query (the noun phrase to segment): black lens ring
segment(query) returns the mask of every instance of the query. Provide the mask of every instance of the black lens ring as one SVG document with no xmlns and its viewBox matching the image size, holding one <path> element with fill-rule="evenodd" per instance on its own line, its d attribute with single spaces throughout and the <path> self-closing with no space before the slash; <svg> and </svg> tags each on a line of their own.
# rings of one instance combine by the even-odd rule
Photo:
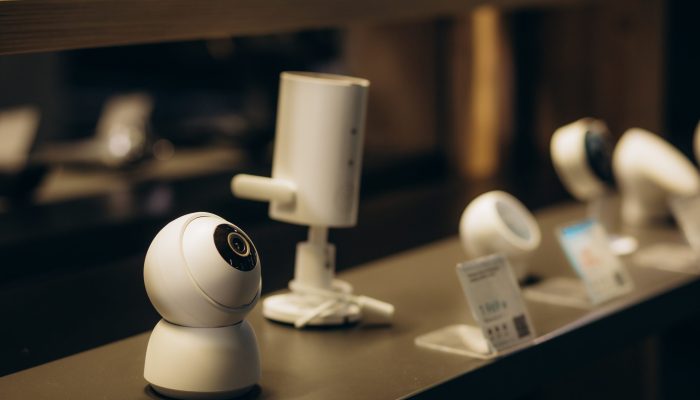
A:
<svg viewBox="0 0 700 400">
<path fill-rule="evenodd" d="M 230 224 L 220 224 L 215 229 L 213 236 L 215 246 L 218 252 L 225 262 L 235 269 L 246 272 L 254 269 L 258 263 L 258 255 L 254 245 L 246 233 L 234 225 Z M 235 243 L 231 243 L 231 238 L 241 239 L 245 247 L 244 251 L 237 250 L 234 246 Z"/>
<path fill-rule="evenodd" d="M 584 138 L 584 143 L 586 155 L 586 160 L 593 173 L 600 179 L 607 184 L 611 186 L 615 185 L 614 176 L 612 170 L 612 162 L 613 146 L 612 139 L 607 131 L 595 131 L 590 129 L 586 131 Z"/>
<path fill-rule="evenodd" d="M 237 232 L 232 232 L 227 235 L 227 242 L 232 251 L 241 257 L 247 257 L 250 253 L 250 247 L 248 243 L 248 240 Z M 237 238 L 240 244 L 235 243 Z M 238 248 L 242 246 L 242 249 Z"/>
</svg>

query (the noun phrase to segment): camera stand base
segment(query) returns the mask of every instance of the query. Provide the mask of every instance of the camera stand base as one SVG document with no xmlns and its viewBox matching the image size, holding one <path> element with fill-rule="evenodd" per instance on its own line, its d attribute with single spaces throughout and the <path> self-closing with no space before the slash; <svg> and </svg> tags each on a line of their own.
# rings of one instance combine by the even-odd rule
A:
<svg viewBox="0 0 700 400">
<path fill-rule="evenodd" d="M 242 396 L 251 391 L 255 386 L 253 385 L 245 388 L 229 391 L 204 393 L 184 391 L 161 387 L 151 384 L 154 391 L 169 398 L 178 399 L 195 399 L 218 400 L 224 400 Z"/>
<path fill-rule="evenodd" d="M 188 327 L 173 324 L 162 319 L 156 326 L 151 334 L 147 347 L 144 366 L 144 378 L 156 392 L 177 399 L 223 399 L 241 395 L 252 389 L 260 379 L 260 359 L 257 340 L 251 325 L 245 320 L 235 325 L 211 328 L 203 327 Z"/>
<path fill-rule="evenodd" d="M 263 302 L 263 315 L 270 320 L 293 325 L 299 328 L 306 326 L 337 326 L 355 323 L 361 319 L 362 313 L 360 306 L 351 302 L 329 298 L 325 296 L 306 293 L 292 292 L 268 297 Z M 332 290 L 341 293 L 351 293 L 352 287 L 347 283 L 335 280 Z"/>
<path fill-rule="evenodd" d="M 609 194 L 605 194 L 588 201 L 588 218 L 598 221 L 608 234 L 610 248 L 615 255 L 620 256 L 628 255 L 633 253 L 638 249 L 639 244 L 636 238 L 628 235 L 616 234 L 618 215 L 620 206 L 619 199 Z"/>
<path fill-rule="evenodd" d="M 631 254 L 635 252 L 639 248 L 639 244 L 636 238 L 626 235 L 608 234 L 609 240 L 609 245 L 611 250 L 615 255 L 619 256 L 623 256 Z"/>
</svg>

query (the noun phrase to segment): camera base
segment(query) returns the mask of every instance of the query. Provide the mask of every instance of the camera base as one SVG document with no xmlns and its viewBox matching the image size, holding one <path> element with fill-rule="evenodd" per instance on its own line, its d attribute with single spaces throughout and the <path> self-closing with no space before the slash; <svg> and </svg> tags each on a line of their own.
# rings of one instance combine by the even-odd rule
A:
<svg viewBox="0 0 700 400">
<path fill-rule="evenodd" d="M 200 400 L 225 400 L 245 395 L 253 389 L 254 385 L 240 389 L 230 391 L 202 393 L 198 392 L 185 391 L 167 388 L 151 384 L 153 390 L 163 396 L 175 399 Z"/>
<path fill-rule="evenodd" d="M 222 399 L 243 395 L 254 387 L 260 378 L 261 372 L 257 341 L 253 330 L 249 323 L 245 320 L 235 325 L 215 328 L 200 328 L 180 326 L 161 320 L 154 329 L 149 340 L 145 360 L 144 377 L 155 391 L 169 397 L 180 399 Z"/>
<path fill-rule="evenodd" d="M 294 325 L 299 328 L 306 326 L 339 326 L 358 322 L 361 318 L 362 314 L 360 306 L 352 302 L 316 294 L 295 292 L 291 292 L 268 297 L 263 302 L 263 316 L 274 321 Z M 331 291 L 349 295 L 352 291 L 351 285 L 342 281 L 334 280 Z"/>
</svg>

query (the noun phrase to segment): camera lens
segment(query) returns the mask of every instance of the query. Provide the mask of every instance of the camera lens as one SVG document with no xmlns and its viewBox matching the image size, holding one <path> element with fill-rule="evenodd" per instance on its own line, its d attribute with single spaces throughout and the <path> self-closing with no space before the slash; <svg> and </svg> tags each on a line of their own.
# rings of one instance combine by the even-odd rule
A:
<svg viewBox="0 0 700 400">
<path fill-rule="evenodd" d="M 610 136 L 606 131 L 598 130 L 588 130 L 585 135 L 584 140 L 587 161 L 596 176 L 610 185 L 614 185 L 614 178 L 612 170 L 612 157 L 614 145 Z"/>
<path fill-rule="evenodd" d="M 247 257 L 250 253 L 250 249 L 246 239 L 238 233 L 234 232 L 230 232 L 227 237 L 227 241 L 229 246 L 233 252 L 242 257 Z"/>
<path fill-rule="evenodd" d="M 231 224 L 219 224 L 214 231 L 213 239 L 217 250 L 224 261 L 232 267 L 241 271 L 250 271 L 254 269 L 258 263 L 258 257 L 257 252 L 253 243 L 244 232 L 237 227 Z"/>
</svg>

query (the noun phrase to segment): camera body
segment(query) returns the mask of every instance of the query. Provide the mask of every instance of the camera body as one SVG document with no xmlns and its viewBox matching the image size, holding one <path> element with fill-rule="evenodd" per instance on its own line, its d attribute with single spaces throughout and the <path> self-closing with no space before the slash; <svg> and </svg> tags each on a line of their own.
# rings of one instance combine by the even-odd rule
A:
<svg viewBox="0 0 700 400">
<path fill-rule="evenodd" d="M 258 254 L 252 242 L 241 229 L 217 216 L 200 212 L 183 216 L 169 223 L 157 234 L 147 252 L 144 267 L 144 281 L 149 298 L 160 315 L 169 322 L 188 327 L 214 327 L 231 325 L 241 321 L 255 305 L 259 297 L 261 280 Z M 246 242 L 247 252 L 245 256 L 237 255 L 229 243 L 229 237 Z"/>
<path fill-rule="evenodd" d="M 700 190 L 700 177 L 695 166 L 678 150 L 655 134 L 640 128 L 631 128 L 624 133 L 616 146 L 613 157 L 613 168 L 622 198 L 622 222 L 630 226 L 643 226 L 661 222 L 669 215 L 669 196 L 683 197 L 696 195 Z"/>
<path fill-rule="evenodd" d="M 355 226 L 357 222 L 367 100 L 370 82 L 361 78 L 329 74 L 304 72 L 283 72 L 280 77 L 280 84 L 271 178 L 239 174 L 232 179 L 231 188 L 235 196 L 255 200 L 270 201 L 269 216 L 275 220 L 293 224 L 339 228 Z"/>
<path fill-rule="evenodd" d="M 524 205 L 512 195 L 502 191 L 492 191 L 483 194 L 474 199 L 466 208 L 461 216 L 459 229 L 461 242 L 465 251 L 472 257 L 478 257 L 496 253 L 501 253 L 508 258 L 518 280 L 523 280 L 527 274 L 527 259 L 530 253 L 539 247 L 541 240 L 541 234 L 539 226 L 534 217 Z"/>
<path fill-rule="evenodd" d="M 147 348 L 144 376 L 156 391 L 169 396 L 183 399 L 229 397 L 246 392 L 260 379 L 260 364 L 257 342 L 253 329 L 244 319 L 257 303 L 261 290 L 260 257 L 252 241 L 242 229 L 213 214 L 198 212 L 180 217 L 166 225 L 156 236 L 149 247 L 144 264 L 144 281 L 149 298 L 163 318 L 154 329 Z"/>
<path fill-rule="evenodd" d="M 352 227 L 357 223 L 367 100 L 370 82 L 363 78 L 312 72 L 282 72 L 280 80 L 272 171 L 271 178 L 238 173 L 231 181 L 231 189 L 234 195 L 240 198 L 269 202 L 269 216 L 274 220 L 309 226 L 308 240 L 297 245 L 294 278 L 289 284 L 291 292 L 267 297 L 263 303 L 263 315 L 272 320 L 293 325 L 298 328 L 306 326 L 348 325 L 376 312 L 389 322 L 393 313 L 393 306 L 364 296 L 353 296 L 351 284 L 335 279 L 335 248 L 328 240 L 328 229 Z"/>
<path fill-rule="evenodd" d="M 603 121 L 591 118 L 583 118 L 561 127 L 555 131 L 550 142 L 550 155 L 557 174 L 565 187 L 578 201 L 590 201 L 604 195 L 614 183 L 612 168 L 613 141 L 607 126 Z"/>
</svg>

